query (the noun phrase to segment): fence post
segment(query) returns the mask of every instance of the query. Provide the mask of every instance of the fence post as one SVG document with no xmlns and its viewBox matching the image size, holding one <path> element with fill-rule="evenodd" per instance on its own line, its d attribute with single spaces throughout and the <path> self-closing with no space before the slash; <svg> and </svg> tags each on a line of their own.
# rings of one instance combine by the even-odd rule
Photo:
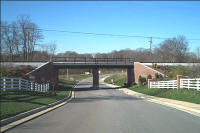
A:
<svg viewBox="0 0 200 133">
<path fill-rule="evenodd" d="M 36 82 L 35 85 L 35 91 L 38 91 L 38 87 Z"/>
<path fill-rule="evenodd" d="M 19 90 L 21 90 L 21 79 L 19 79 Z"/>
<path fill-rule="evenodd" d="M 190 80 L 188 78 L 187 82 L 188 80 L 188 91 L 190 88 Z"/>
<path fill-rule="evenodd" d="M 200 79 L 197 79 L 197 90 L 199 90 L 200 86 L 200 81 L 199 83 Z"/>
<path fill-rule="evenodd" d="M 33 84 L 34 83 L 30 82 L 30 89 L 32 92 L 33 88 Z"/>
<path fill-rule="evenodd" d="M 151 84 L 149 83 L 153 80 L 152 79 L 148 79 L 148 88 L 151 88 Z"/>
<path fill-rule="evenodd" d="M 180 78 L 184 77 L 181 75 L 177 75 L 177 89 L 180 89 Z"/>
<path fill-rule="evenodd" d="M 3 78 L 3 91 L 7 90 L 6 89 L 6 78 Z"/>
</svg>

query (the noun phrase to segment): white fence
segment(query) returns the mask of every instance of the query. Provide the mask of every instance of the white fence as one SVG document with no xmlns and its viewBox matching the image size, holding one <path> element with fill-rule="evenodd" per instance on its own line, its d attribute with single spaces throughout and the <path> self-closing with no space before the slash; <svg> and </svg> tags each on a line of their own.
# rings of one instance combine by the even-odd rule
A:
<svg viewBox="0 0 200 133">
<path fill-rule="evenodd" d="M 160 88 L 173 89 L 177 88 L 177 80 L 172 80 L 168 81 L 151 81 L 150 84 L 150 88 Z"/>
<path fill-rule="evenodd" d="M 168 81 L 150 81 L 150 88 L 165 88 L 169 89 L 173 88 L 171 89 L 176 89 L 177 87 L 177 80 L 172 80 Z M 184 79 L 180 79 L 180 88 L 191 89 L 193 89 L 200 90 L 200 78 L 192 79 L 186 79 L 182 78 Z"/>
<path fill-rule="evenodd" d="M 200 78 L 196 78 L 198 79 L 180 79 L 180 88 L 193 89 L 200 90 Z"/>
<path fill-rule="evenodd" d="M 28 80 L 23 79 L 19 78 L 15 78 L 1 77 L 0 84 L 1 90 L 17 89 L 21 90 L 22 89 L 34 91 L 45 92 L 49 90 L 49 83 L 43 84 L 35 83 Z"/>
</svg>

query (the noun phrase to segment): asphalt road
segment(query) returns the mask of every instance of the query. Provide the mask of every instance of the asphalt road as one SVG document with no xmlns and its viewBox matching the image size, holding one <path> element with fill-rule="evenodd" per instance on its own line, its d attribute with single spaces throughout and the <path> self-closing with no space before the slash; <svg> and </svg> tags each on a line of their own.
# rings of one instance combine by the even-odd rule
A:
<svg viewBox="0 0 200 133">
<path fill-rule="evenodd" d="M 8 131 L 8 133 L 171 133 L 200 133 L 200 117 L 195 116 L 188 113 L 177 110 L 173 108 L 150 102 L 137 98 L 133 96 L 129 96 L 124 93 L 116 88 L 114 89 L 101 84 L 99 89 L 91 88 L 92 81 L 91 78 L 82 81 L 75 89 L 75 99 L 63 106 L 39 117 L 16 127 Z"/>
</svg>

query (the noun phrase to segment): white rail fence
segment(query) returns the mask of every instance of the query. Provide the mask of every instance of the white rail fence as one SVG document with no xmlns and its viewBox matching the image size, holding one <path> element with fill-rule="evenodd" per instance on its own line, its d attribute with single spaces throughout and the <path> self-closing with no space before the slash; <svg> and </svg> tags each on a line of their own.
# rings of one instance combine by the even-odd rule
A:
<svg viewBox="0 0 200 133">
<path fill-rule="evenodd" d="M 151 81 L 150 84 L 150 88 L 160 88 L 173 89 L 177 88 L 177 80 L 172 80 L 168 81 Z"/>
<path fill-rule="evenodd" d="M 200 90 L 200 78 L 196 78 L 198 79 L 180 79 L 180 88 L 193 89 Z"/>
<path fill-rule="evenodd" d="M 150 88 L 161 88 L 172 89 L 176 89 L 177 87 L 177 80 L 171 80 L 167 81 L 150 81 Z M 186 79 L 182 78 L 184 79 L 180 79 L 180 88 L 191 89 L 200 90 L 200 78 L 192 79 Z"/>
<path fill-rule="evenodd" d="M 45 92 L 49 91 L 49 83 L 44 84 L 34 83 L 36 82 L 31 82 L 31 81 L 19 78 L 15 78 L 1 77 L 0 82 L 0 84 L 1 90 L 5 90 L 3 91 L 8 90 L 17 89 L 22 90 L 20 89 L 35 91 L 41 92 Z"/>
</svg>

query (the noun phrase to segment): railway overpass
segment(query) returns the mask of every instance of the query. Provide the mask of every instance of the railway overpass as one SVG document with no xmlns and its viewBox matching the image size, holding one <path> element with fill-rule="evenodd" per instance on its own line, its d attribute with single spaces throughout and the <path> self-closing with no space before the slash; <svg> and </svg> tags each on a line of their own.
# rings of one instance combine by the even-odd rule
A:
<svg viewBox="0 0 200 133">
<path fill-rule="evenodd" d="M 127 85 L 131 86 L 130 85 L 134 82 L 135 82 L 137 83 L 139 75 L 146 77 L 146 75 L 150 74 L 154 77 L 155 73 L 160 73 L 157 71 L 147 66 L 151 66 L 153 62 L 144 62 L 136 63 L 134 59 L 130 58 L 94 58 L 74 57 L 55 57 L 49 62 L 40 62 L 42 61 L 34 62 L 16 62 L 18 61 L 10 62 L 1 62 L 1 65 L 8 66 L 29 65 L 38 67 L 36 69 L 27 74 L 27 77 L 32 80 L 39 82 L 51 82 L 51 83 L 56 85 L 58 81 L 58 70 L 61 69 L 85 69 L 83 68 L 89 69 L 87 68 L 92 69 L 93 79 L 93 85 L 94 87 L 98 87 L 99 83 L 99 72 L 98 74 L 99 69 L 106 68 L 110 69 L 119 68 L 127 69 Z M 187 63 L 186 63 L 164 62 L 155 62 L 160 66 L 166 66 L 164 65 L 173 66 L 181 65 L 186 66 L 191 66 L 196 65 L 200 66 L 200 63 L 193 63 L 195 62 Z"/>
<path fill-rule="evenodd" d="M 35 80 L 35 81 L 39 82 L 44 81 L 42 82 L 50 81 L 51 83 L 56 85 L 58 81 L 58 70 L 61 69 L 83 69 L 87 68 L 88 69 L 92 69 L 93 81 L 93 87 L 98 87 L 99 85 L 99 69 L 107 69 L 120 68 L 127 69 L 127 85 L 129 86 L 135 81 L 134 78 L 134 60 L 129 58 L 85 58 L 79 57 L 81 58 L 75 57 L 77 58 L 62 57 L 58 57 L 56 58 L 52 58 L 54 59 L 50 62 L 45 63 L 39 67 L 27 74 L 27 76 L 31 79 Z"/>
</svg>

